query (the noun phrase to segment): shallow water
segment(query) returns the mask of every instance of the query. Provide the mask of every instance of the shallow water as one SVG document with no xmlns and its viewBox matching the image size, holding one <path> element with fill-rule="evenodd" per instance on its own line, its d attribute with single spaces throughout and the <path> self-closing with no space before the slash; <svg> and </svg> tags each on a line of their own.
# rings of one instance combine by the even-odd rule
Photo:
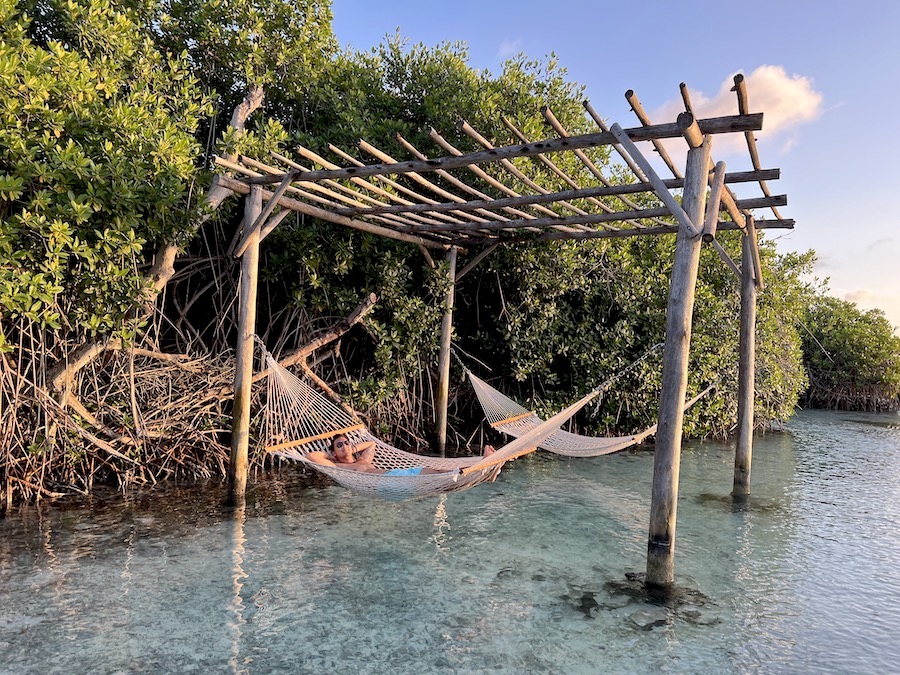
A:
<svg viewBox="0 0 900 675">
<path fill-rule="evenodd" d="M 755 439 L 751 502 L 741 505 L 731 500 L 733 449 L 717 443 L 687 443 L 682 456 L 676 551 L 677 594 L 669 598 L 647 598 L 629 577 L 644 570 L 653 457 L 647 449 L 589 460 L 571 460 L 543 454 L 514 462 L 496 482 L 462 493 L 403 503 L 385 503 L 353 495 L 321 479 L 310 481 L 293 469 L 255 480 L 245 511 L 232 514 L 220 507 L 222 487 L 172 488 L 60 508 L 23 508 L 0 522 L 0 673 L 220 672 L 365 673 L 884 673 L 900 671 L 900 434 L 900 415 L 799 413 L 784 431 Z"/>
</svg>

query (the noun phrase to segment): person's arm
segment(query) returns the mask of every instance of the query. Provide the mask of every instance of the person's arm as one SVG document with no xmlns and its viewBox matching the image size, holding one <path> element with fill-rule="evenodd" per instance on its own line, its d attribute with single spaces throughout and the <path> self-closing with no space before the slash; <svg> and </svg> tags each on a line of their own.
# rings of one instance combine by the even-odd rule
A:
<svg viewBox="0 0 900 675">
<path fill-rule="evenodd" d="M 314 451 L 306 455 L 306 458 L 312 462 L 322 465 L 329 466 L 337 466 L 337 464 L 329 458 L 327 454 L 321 451 Z"/>
<path fill-rule="evenodd" d="M 374 458 L 375 452 L 375 441 L 365 441 L 354 446 L 354 452 L 356 456 L 356 461 L 371 464 Z"/>
</svg>

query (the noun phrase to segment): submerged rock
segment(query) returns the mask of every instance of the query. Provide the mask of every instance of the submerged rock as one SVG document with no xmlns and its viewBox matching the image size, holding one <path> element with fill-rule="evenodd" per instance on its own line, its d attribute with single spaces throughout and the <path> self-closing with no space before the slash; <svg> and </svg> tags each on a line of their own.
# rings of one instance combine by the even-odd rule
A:
<svg viewBox="0 0 900 675">
<path fill-rule="evenodd" d="M 586 618 L 594 618 L 593 612 L 600 609 L 600 606 L 596 600 L 593 592 L 585 591 L 579 601 L 578 607 L 582 611 Z"/>
<path fill-rule="evenodd" d="M 654 627 L 666 625 L 669 621 L 670 614 L 665 608 L 654 606 L 648 606 L 638 610 L 630 615 L 629 619 L 637 628 L 647 631 L 652 630 Z"/>
</svg>

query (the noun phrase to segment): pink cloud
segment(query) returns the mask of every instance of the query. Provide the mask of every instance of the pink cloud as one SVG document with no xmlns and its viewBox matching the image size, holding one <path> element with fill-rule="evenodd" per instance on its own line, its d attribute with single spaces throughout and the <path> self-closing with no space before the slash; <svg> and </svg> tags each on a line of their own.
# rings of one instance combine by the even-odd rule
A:
<svg viewBox="0 0 900 675">
<path fill-rule="evenodd" d="M 815 90 L 812 78 L 796 74 L 788 75 L 783 66 L 761 65 L 745 78 L 750 112 L 764 112 L 763 129 L 755 135 L 760 142 L 772 140 L 775 136 L 779 137 L 778 152 L 788 152 L 796 143 L 791 133 L 801 126 L 821 117 L 824 110 L 824 96 Z M 692 106 L 696 115 L 700 118 L 726 116 L 738 114 L 737 95 L 731 90 L 734 85 L 732 73 L 723 81 L 717 93 L 711 96 L 689 88 Z M 729 134 L 716 137 L 713 147 L 714 156 L 735 153 L 746 154 L 746 145 L 742 134 Z M 685 109 L 680 97 L 668 102 L 650 114 L 651 120 L 658 122 L 672 121 Z M 684 143 L 667 141 L 667 148 L 681 156 L 685 153 Z"/>
</svg>

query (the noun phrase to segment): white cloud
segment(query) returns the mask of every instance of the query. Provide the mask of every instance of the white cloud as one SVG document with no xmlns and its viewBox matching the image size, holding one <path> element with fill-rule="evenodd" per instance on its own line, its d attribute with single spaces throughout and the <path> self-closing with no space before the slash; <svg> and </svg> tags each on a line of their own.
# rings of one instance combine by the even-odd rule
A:
<svg viewBox="0 0 900 675">
<path fill-rule="evenodd" d="M 498 49 L 497 56 L 498 60 L 504 60 L 523 52 L 523 44 L 522 40 L 517 38 L 513 40 L 506 40 L 502 41 Z"/>
</svg>

